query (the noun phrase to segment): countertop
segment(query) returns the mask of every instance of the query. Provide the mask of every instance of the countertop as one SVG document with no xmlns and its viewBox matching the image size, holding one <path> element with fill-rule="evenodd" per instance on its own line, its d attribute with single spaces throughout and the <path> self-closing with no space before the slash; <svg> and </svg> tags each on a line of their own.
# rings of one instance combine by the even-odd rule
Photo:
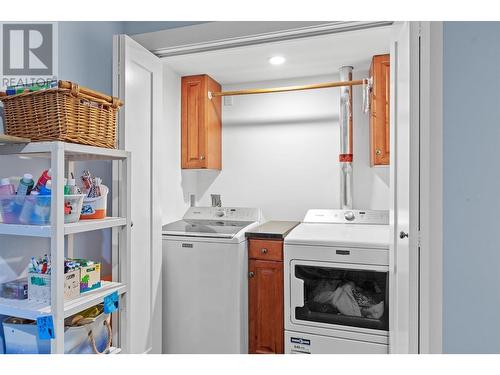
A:
<svg viewBox="0 0 500 375">
<path fill-rule="evenodd" d="M 301 222 L 293 221 L 269 221 L 254 228 L 250 231 L 246 232 L 245 235 L 247 238 L 270 239 L 284 239 L 290 231 L 296 227 Z"/>
</svg>

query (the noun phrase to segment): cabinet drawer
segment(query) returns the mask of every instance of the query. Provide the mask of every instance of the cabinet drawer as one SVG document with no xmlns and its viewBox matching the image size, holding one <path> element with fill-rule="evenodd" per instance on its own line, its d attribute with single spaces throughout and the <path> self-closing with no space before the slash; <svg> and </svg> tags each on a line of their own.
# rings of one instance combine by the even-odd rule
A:
<svg viewBox="0 0 500 375">
<path fill-rule="evenodd" d="M 283 261 L 283 240 L 277 240 L 275 241 L 271 240 L 249 239 L 249 258 L 256 259 L 266 260 Z"/>
</svg>

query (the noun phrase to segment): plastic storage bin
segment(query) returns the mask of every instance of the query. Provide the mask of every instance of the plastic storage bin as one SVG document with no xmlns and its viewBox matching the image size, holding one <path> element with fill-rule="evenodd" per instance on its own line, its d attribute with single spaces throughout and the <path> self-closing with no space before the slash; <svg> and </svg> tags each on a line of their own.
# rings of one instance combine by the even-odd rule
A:
<svg viewBox="0 0 500 375">
<path fill-rule="evenodd" d="M 100 304 L 65 319 L 65 353 L 70 354 L 85 354 L 104 353 L 108 352 L 111 345 L 112 334 L 112 330 L 110 322 L 110 315 L 104 313 L 103 305 Z M 3 324 L 3 329 L 5 333 L 5 353 L 10 354 L 46 354 L 50 353 L 50 346 L 51 340 L 39 340 L 37 328 L 35 321 L 23 319 L 5 317 L 6 319 Z M 83 320 L 78 321 L 77 317 Z M 2 325 L 0 325 L 1 332 Z M 1 343 L 0 350 L 2 350 Z"/>
<path fill-rule="evenodd" d="M 15 299 L 22 300 L 28 298 L 28 285 L 27 278 L 24 278 L 7 282 L 0 285 L 0 297 L 10 299 Z"/>
<path fill-rule="evenodd" d="M 65 223 L 74 223 L 79 221 L 85 195 L 83 194 L 78 194 L 74 195 L 65 195 L 64 198 L 65 203 L 64 204 L 65 213 L 64 217 Z"/>
<path fill-rule="evenodd" d="M 50 354 L 50 348 L 51 340 L 40 340 L 38 337 L 38 329 L 35 321 L 24 319 L 10 317 L 3 321 L 3 327 L 5 343 L 5 354 Z"/>
<path fill-rule="evenodd" d="M 81 213 L 80 219 L 102 219 L 106 217 L 107 197 L 109 191 L 108 186 L 102 185 L 100 186 L 101 192 L 101 196 L 96 198 L 88 198 L 86 196 L 83 200 L 83 205 Z"/>
<path fill-rule="evenodd" d="M 50 219 L 51 197 L 47 195 L 27 196 L 8 195 L 0 196 L 0 210 L 2 219 L 2 223 L 9 224 L 19 224 L 42 225 L 46 225 L 50 224 Z"/>
<path fill-rule="evenodd" d="M 5 354 L 5 345 L 4 334 L 3 325 L 3 321 L 8 318 L 8 316 L 2 315 L 0 315 L 0 355 L 3 354 Z"/>
<path fill-rule="evenodd" d="M 50 225 L 51 213 L 51 196 L 47 195 L 30 195 L 22 197 L 14 195 L 0 196 L 0 206 L 1 222 L 7 224 L 47 225 Z M 85 195 L 83 194 L 75 195 L 64 195 L 64 217 L 65 223 L 73 223 L 79 221 Z"/>
</svg>

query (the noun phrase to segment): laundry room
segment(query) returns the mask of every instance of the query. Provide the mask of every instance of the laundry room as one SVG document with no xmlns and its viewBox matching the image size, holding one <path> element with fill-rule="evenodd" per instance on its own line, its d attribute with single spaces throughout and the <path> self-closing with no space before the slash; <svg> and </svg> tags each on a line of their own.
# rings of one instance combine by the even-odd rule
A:
<svg viewBox="0 0 500 375">
<path fill-rule="evenodd" d="M 147 358 L 168 371 L 178 370 L 164 361 L 179 362 L 184 372 L 193 364 L 204 366 L 235 361 L 240 372 L 270 371 L 288 362 L 297 366 L 285 371 L 315 371 L 314 361 L 326 360 L 318 369 L 350 372 L 358 357 L 348 356 L 347 368 L 335 368 L 342 355 L 380 354 L 361 368 L 363 372 L 387 369 L 371 361 L 397 361 L 401 354 L 500 353 L 500 330 L 493 315 L 500 305 L 496 285 L 500 284 L 498 244 L 488 236 L 498 225 L 495 194 L 500 180 L 495 176 L 500 94 L 495 79 L 500 61 L 500 48 L 496 48 L 500 23 L 413 20 L 388 14 L 344 18 L 330 9 L 321 17 L 243 18 L 243 9 L 226 19 L 218 14 L 175 18 L 155 5 L 148 10 L 157 16 L 134 20 L 133 15 L 78 21 L 0 21 L 0 373 L 9 359 L 48 353 L 39 361 L 66 360 L 79 370 L 93 368 L 93 358 L 122 364 Z M 81 357 L 91 365 L 74 365 Z"/>
<path fill-rule="evenodd" d="M 106 27 L 110 38 L 101 51 L 109 54 L 111 86 L 94 79 L 77 83 L 79 71 L 41 85 L 8 86 L 0 98 L 4 107 L 4 133 L 1 139 L 2 168 L 0 233 L 4 249 L 0 258 L 2 351 L 8 353 L 297 354 L 382 354 L 418 351 L 418 263 L 410 248 L 417 240 L 407 234 L 417 225 L 416 192 L 410 189 L 409 171 L 421 154 L 411 152 L 420 141 L 405 105 L 420 89 L 409 51 L 418 26 L 432 33 L 430 25 L 387 21 L 353 22 L 225 22 L 186 23 L 180 27 L 131 23 L 93 24 L 95 29 Z M 54 37 L 79 34 L 86 24 L 50 23 Z M 55 127 L 52 117 L 66 124 L 66 128 Z M 61 38 L 63 52 L 71 47 Z M 27 121 L 36 125 L 27 128 L 21 125 Z M 19 106 L 33 110 L 19 113 Z M 394 273 L 396 266 L 408 271 Z M 399 148 L 394 143 L 413 145 Z"/>
<path fill-rule="evenodd" d="M 256 281 L 267 272 L 282 272 L 287 281 L 286 259 L 287 238 L 262 240 L 262 227 L 254 238 L 249 225 L 245 229 L 248 239 L 248 257 L 231 255 L 230 250 L 217 249 L 196 237 L 210 237 L 212 229 L 220 234 L 217 226 L 194 222 L 195 212 L 214 207 L 219 223 L 234 218 L 243 207 L 259 210 L 255 220 L 278 226 L 290 225 L 290 230 L 305 218 L 310 209 L 337 209 L 340 216 L 357 208 L 355 222 L 368 218 L 369 224 L 381 224 L 382 252 L 377 266 L 360 257 L 355 263 L 366 264 L 366 271 L 339 270 L 336 276 L 322 275 L 323 267 L 312 280 L 311 300 L 334 292 L 336 282 L 347 282 L 342 273 L 351 272 L 352 286 L 362 289 L 352 281 L 374 277 L 381 270 L 383 283 L 371 281 L 369 286 L 389 292 L 386 278 L 388 263 L 388 213 L 390 197 L 389 174 L 389 102 L 389 55 L 392 24 L 380 24 L 366 29 L 195 53 L 177 54 L 161 58 L 168 82 L 164 85 L 166 99 L 182 104 L 164 111 L 164 120 L 172 125 L 166 137 L 175 141 L 166 150 L 166 160 L 174 161 L 173 168 L 181 181 L 167 180 L 169 193 L 163 211 L 170 216 L 173 199 L 190 206 L 184 234 L 177 219 L 185 213 L 180 211 L 174 223 L 164 225 L 163 284 L 163 350 L 168 353 L 247 353 L 295 353 L 291 345 L 296 336 L 313 342 L 312 353 L 388 352 L 387 320 L 376 331 L 354 322 L 346 322 L 330 342 L 320 344 L 306 333 L 330 335 L 330 330 L 308 332 L 300 328 L 289 337 L 277 328 L 287 320 L 287 308 L 272 305 L 294 291 L 278 291 L 282 278 L 275 278 L 266 286 Z M 135 37 L 143 44 L 161 39 L 154 33 Z M 208 117 L 206 135 L 199 128 L 204 126 L 197 111 L 206 111 Z M 258 252 L 274 248 L 276 259 L 269 253 L 252 259 L 253 246 Z M 378 294 L 376 300 L 381 310 L 390 300 Z M 223 284 L 231 279 L 241 289 L 235 292 Z M 210 132 L 211 121 L 221 125 L 221 134 Z M 203 300 L 203 308 L 187 317 L 182 311 L 192 311 Z M 209 87 L 208 98 L 196 91 L 198 87 Z M 241 309 L 231 314 L 231 301 L 240 303 Z M 227 335 L 214 328 L 226 322 L 228 329 Z M 220 150 L 210 151 L 210 142 L 221 142 Z M 211 314 L 215 306 L 225 306 L 225 313 Z M 234 266 L 227 270 L 219 265 L 232 260 Z M 362 246 L 352 242 L 346 238 L 341 246 Z M 359 82 L 351 86 L 334 86 L 339 82 Z M 214 326 L 192 324 L 210 320 Z M 207 269 L 218 268 L 218 274 L 211 276 Z M 324 254 L 317 260 L 324 262 L 332 260 Z M 185 302 L 186 287 L 193 299 Z M 274 310 L 285 311 L 285 318 L 279 317 Z M 215 288 L 220 290 L 219 298 L 213 298 Z M 350 334 L 345 334 L 347 326 L 354 326 Z M 376 120 L 373 106 L 379 105 Z M 337 226 L 325 225 L 326 230 L 333 230 Z M 361 225 L 360 236 L 368 229 Z M 162 216 L 163 224 L 172 220 Z M 270 259 L 281 261 L 266 265 Z M 230 331 L 230 321 L 234 321 L 234 329 Z M 382 143 L 375 144 L 381 133 Z M 386 65 L 379 69 L 379 59 Z M 373 348 L 363 341 L 374 342 Z M 345 344 L 336 346 L 335 339 Z M 343 145 L 341 133 L 347 137 Z M 270 292 L 267 302 L 262 299 Z M 342 94 L 348 102 L 341 102 Z M 354 315 L 362 317 L 361 310 Z"/>
</svg>

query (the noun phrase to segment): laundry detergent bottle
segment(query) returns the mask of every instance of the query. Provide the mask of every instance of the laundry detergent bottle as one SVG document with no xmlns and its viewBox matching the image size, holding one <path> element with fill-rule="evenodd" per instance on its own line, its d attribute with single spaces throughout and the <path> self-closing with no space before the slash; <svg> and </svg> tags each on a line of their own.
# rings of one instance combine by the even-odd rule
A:
<svg viewBox="0 0 500 375">
<path fill-rule="evenodd" d="M 30 194 L 31 190 L 33 189 L 34 183 L 33 177 L 30 173 L 26 173 L 20 181 L 19 184 L 17 191 L 17 195 L 23 197 Z"/>
<path fill-rule="evenodd" d="M 10 183 L 10 178 L 2 178 L 0 181 L 0 221 L 6 223 L 17 223 L 17 216 L 15 210 L 15 204 L 12 198 L 15 194 L 15 189 L 14 185 Z"/>
<path fill-rule="evenodd" d="M 10 179 L 8 178 L 2 178 L 0 181 L 0 195 L 14 195 L 15 193 L 15 189 L 14 185 L 10 183 Z"/>
<path fill-rule="evenodd" d="M 43 171 L 43 172 L 39 178 L 34 188 L 35 191 L 40 191 L 42 187 L 44 187 L 49 180 L 51 179 L 51 175 L 52 175 L 51 169 L 50 169 Z"/>
<path fill-rule="evenodd" d="M 20 181 L 18 187 L 17 192 L 17 196 L 15 200 L 16 204 L 20 206 L 22 206 L 24 202 L 25 197 L 30 194 L 30 193 L 34 186 L 34 182 L 33 177 L 31 174 L 26 173 Z"/>
</svg>

